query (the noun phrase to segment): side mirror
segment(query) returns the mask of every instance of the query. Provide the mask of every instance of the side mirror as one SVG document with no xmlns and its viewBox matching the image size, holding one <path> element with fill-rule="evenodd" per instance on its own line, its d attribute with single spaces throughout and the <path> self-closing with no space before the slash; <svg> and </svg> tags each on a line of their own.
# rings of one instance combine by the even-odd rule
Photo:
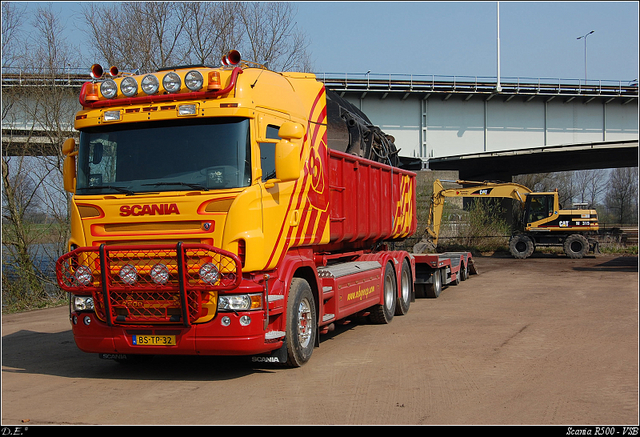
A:
<svg viewBox="0 0 640 437">
<path fill-rule="evenodd" d="M 300 157 L 301 149 L 301 140 L 304 135 L 304 128 L 301 124 L 292 122 L 286 122 L 280 127 L 278 135 L 283 138 L 276 143 L 275 152 L 275 167 L 277 179 L 281 182 L 293 181 L 298 179 L 300 175 L 301 165 Z"/>
<path fill-rule="evenodd" d="M 76 158 L 77 152 L 74 152 L 75 146 L 75 140 L 71 138 L 65 141 L 62 147 L 63 154 L 66 155 L 63 164 L 63 182 L 65 191 L 72 193 L 75 193 L 76 177 Z"/>
</svg>

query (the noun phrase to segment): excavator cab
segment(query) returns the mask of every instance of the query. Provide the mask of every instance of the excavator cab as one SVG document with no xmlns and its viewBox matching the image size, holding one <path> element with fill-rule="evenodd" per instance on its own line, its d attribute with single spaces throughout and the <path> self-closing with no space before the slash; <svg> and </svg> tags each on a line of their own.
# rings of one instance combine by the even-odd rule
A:
<svg viewBox="0 0 640 437">
<path fill-rule="evenodd" d="M 554 215 L 555 207 L 555 200 L 553 194 L 545 194 L 533 193 L 527 195 L 524 208 L 523 220 L 526 225 L 529 226 L 533 223 L 552 217 Z"/>
</svg>

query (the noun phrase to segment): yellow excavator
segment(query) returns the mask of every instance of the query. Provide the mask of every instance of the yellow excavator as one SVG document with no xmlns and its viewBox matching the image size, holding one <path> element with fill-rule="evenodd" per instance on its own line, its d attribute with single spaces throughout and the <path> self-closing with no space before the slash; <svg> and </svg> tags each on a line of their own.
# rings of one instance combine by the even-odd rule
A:
<svg viewBox="0 0 640 437">
<path fill-rule="evenodd" d="M 450 197 L 483 198 L 509 198 L 517 200 L 522 208 L 521 220 L 509 241 L 510 252 L 514 258 L 524 259 L 532 255 L 536 247 L 549 246 L 561 246 L 568 257 L 578 259 L 583 257 L 589 252 L 598 250 L 598 243 L 594 237 L 599 229 L 597 213 L 594 209 L 561 209 L 557 189 L 552 192 L 534 192 L 525 186 L 515 183 L 504 183 L 465 181 L 445 181 L 435 180 L 427 227 L 427 236 L 434 248 L 437 247 L 445 198 Z M 462 187 L 445 189 L 441 182 L 454 182 Z M 422 250 L 426 249 L 423 242 Z"/>
</svg>

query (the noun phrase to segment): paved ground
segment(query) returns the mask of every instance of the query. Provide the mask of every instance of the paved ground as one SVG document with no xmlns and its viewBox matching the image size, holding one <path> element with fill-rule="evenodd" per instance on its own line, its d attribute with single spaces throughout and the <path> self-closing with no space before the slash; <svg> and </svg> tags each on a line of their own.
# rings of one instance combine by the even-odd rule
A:
<svg viewBox="0 0 640 437">
<path fill-rule="evenodd" d="M 390 325 L 350 324 L 324 337 L 309 363 L 298 369 L 258 367 L 241 358 L 157 357 L 144 367 L 127 367 L 80 352 L 73 341 L 65 307 L 2 317 L 2 425 L 49 424 L 500 424 L 621 425 L 638 424 L 638 257 L 599 256 L 576 260 L 554 255 L 537 255 L 527 261 L 495 256 L 475 258 L 480 274 L 456 286 L 448 287 L 438 299 L 417 299 L 406 316 L 395 317 Z"/>
</svg>

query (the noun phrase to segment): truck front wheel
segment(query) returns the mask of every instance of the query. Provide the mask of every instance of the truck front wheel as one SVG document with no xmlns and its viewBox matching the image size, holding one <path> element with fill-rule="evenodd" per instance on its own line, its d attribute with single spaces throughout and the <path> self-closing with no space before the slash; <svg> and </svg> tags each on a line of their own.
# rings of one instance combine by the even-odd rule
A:
<svg viewBox="0 0 640 437">
<path fill-rule="evenodd" d="M 579 234 L 572 234 L 565 240 L 563 249 L 566 255 L 570 258 L 575 259 L 579 259 L 585 256 L 589 249 L 589 244 L 586 238 Z"/>
<path fill-rule="evenodd" d="M 286 339 L 288 359 L 286 364 L 291 367 L 299 367 L 309 360 L 314 349 L 317 332 L 316 311 L 315 302 L 309 284 L 304 279 L 298 278 L 294 278 L 291 284 L 287 304 L 287 316 Z"/>
</svg>

